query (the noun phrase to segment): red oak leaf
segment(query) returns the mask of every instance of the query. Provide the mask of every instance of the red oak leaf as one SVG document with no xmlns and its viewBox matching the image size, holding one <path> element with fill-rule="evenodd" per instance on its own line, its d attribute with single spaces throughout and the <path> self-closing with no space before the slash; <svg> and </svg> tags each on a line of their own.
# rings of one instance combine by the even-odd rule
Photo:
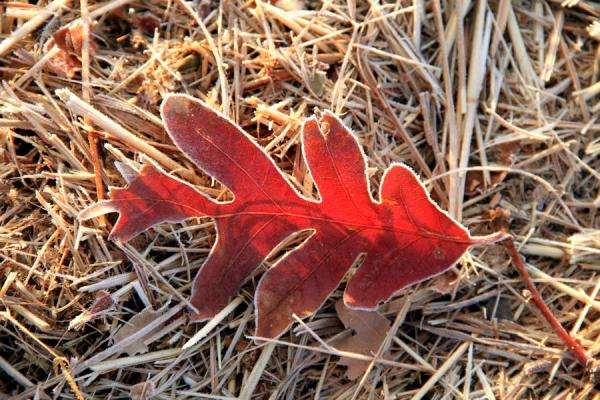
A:
<svg viewBox="0 0 600 400">
<path fill-rule="evenodd" d="M 402 164 L 394 164 L 385 171 L 377 200 L 372 198 L 366 173 L 366 159 L 357 140 L 336 116 L 326 111 L 321 119 L 309 118 L 304 122 L 301 138 L 303 154 L 317 186 L 321 201 L 306 198 L 295 190 L 270 158 L 241 128 L 200 101 L 185 95 L 169 95 L 162 104 L 161 113 L 169 134 L 176 145 L 201 169 L 228 187 L 234 193 L 234 200 L 226 203 L 216 202 L 185 183 L 148 164 L 126 189 L 110 191 L 111 200 L 99 203 L 82 212 L 82 219 L 110 212 L 119 212 L 120 216 L 112 233 L 113 238 L 124 241 L 153 225 L 166 221 L 177 222 L 193 216 L 209 216 L 215 219 L 218 238 L 209 256 L 195 279 L 191 302 L 198 310 L 194 320 L 205 320 L 221 310 L 249 276 L 282 241 L 300 231 L 312 231 L 311 236 L 301 245 L 287 254 L 262 276 L 256 292 L 257 337 L 276 337 L 286 330 L 293 320 L 292 313 L 304 318 L 317 310 L 337 286 L 358 257 L 365 256 L 356 273 L 350 278 L 344 294 L 344 304 L 355 309 L 374 309 L 401 289 L 441 273 L 453 266 L 470 246 L 495 241 L 500 236 L 474 237 L 434 203 L 412 170 Z"/>
</svg>

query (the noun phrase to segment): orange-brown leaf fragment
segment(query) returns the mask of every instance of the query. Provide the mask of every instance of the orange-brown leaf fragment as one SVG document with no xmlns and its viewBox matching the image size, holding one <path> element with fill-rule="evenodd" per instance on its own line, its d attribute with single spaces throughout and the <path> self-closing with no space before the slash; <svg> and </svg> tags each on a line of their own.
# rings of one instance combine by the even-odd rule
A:
<svg viewBox="0 0 600 400">
<path fill-rule="evenodd" d="M 334 305 L 339 318 L 346 328 L 352 329 L 355 333 L 351 336 L 347 337 L 335 342 L 335 347 L 339 350 L 360 354 L 368 356 L 372 356 L 378 351 L 384 340 L 390 327 L 390 321 L 376 311 L 370 311 L 354 310 L 345 306 L 343 300 L 340 300 Z M 343 365 L 347 366 L 346 375 L 347 378 L 353 380 L 361 377 L 369 366 L 369 361 L 359 360 L 349 357 L 341 357 L 339 363 Z"/>
<path fill-rule="evenodd" d="M 101 290 L 96 293 L 96 298 L 92 305 L 70 321 L 69 325 L 69 329 L 81 329 L 86 323 L 99 316 L 104 312 L 115 304 L 114 300 L 110 294 L 111 293 Z"/>
<path fill-rule="evenodd" d="M 138 27 L 143 34 L 150 36 L 154 35 L 155 31 L 160 28 L 161 21 L 158 17 L 151 13 L 145 13 L 138 15 L 134 16 L 134 22 Z"/>
<path fill-rule="evenodd" d="M 130 390 L 130 396 L 132 400 L 147 400 L 151 399 L 156 388 L 154 383 L 150 380 L 148 381 L 140 382 L 132 386 Z"/>
<path fill-rule="evenodd" d="M 154 311 L 150 306 L 134 316 L 122 326 L 114 336 L 115 345 L 137 332 L 161 315 L 161 311 Z M 125 352 L 131 356 L 138 354 L 142 354 L 147 352 L 148 348 L 144 341 L 147 337 L 155 333 L 150 331 L 148 334 L 136 341 L 123 348 L 122 352 Z"/>
<path fill-rule="evenodd" d="M 454 294 L 458 288 L 460 281 L 458 274 L 453 270 L 451 269 L 447 271 L 432 279 L 432 283 L 428 287 L 440 294 Z"/>
<path fill-rule="evenodd" d="M 80 20 L 61 28 L 44 44 L 44 52 L 47 53 L 56 46 L 59 50 L 54 56 L 50 58 L 46 64 L 46 68 L 55 74 L 62 77 L 70 78 L 74 77 L 77 72 L 81 71 L 81 57 L 83 49 L 85 24 Z M 91 27 L 89 27 L 90 36 L 89 45 L 89 52 L 91 57 L 95 53 L 96 47 L 91 34 Z"/>
<path fill-rule="evenodd" d="M 498 165 L 511 166 L 515 163 L 515 155 L 519 150 L 522 142 L 517 140 L 496 145 L 494 149 L 494 156 L 493 158 Z M 484 192 L 484 173 L 481 171 L 469 171 L 467 174 L 465 189 L 466 194 L 472 194 L 478 192 Z M 490 186 L 486 190 L 493 188 L 499 185 L 504 181 L 508 174 L 508 171 L 492 171 L 490 174 Z"/>
</svg>

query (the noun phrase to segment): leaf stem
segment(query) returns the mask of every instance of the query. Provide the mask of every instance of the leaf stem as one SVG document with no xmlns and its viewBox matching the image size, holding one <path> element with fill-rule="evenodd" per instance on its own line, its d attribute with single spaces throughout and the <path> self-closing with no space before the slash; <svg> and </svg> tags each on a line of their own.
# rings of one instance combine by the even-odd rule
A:
<svg viewBox="0 0 600 400">
<path fill-rule="evenodd" d="M 513 237 L 508 233 L 503 231 L 499 231 L 492 234 L 487 235 L 483 236 L 478 236 L 472 237 L 472 245 L 487 245 L 503 241 Z"/>
<path fill-rule="evenodd" d="M 534 304 L 539 310 L 569 351 L 592 375 L 594 381 L 598 381 L 600 377 L 598 374 L 597 361 L 592 357 L 588 355 L 579 340 L 569 334 L 557 319 L 549 308 L 545 303 L 530 277 L 523 260 L 515 246 L 512 236 L 506 234 L 503 243 L 522 279 L 531 293 Z"/>
</svg>

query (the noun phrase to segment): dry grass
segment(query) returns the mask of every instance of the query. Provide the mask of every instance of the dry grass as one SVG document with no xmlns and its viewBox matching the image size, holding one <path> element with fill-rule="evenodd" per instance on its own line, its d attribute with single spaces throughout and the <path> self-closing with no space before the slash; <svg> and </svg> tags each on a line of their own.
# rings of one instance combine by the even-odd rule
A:
<svg viewBox="0 0 600 400">
<path fill-rule="evenodd" d="M 475 233 L 489 232 L 488 210 L 498 206 L 511 211 L 511 228 L 545 299 L 560 320 L 594 356 L 599 350 L 600 231 L 599 200 L 600 158 L 600 89 L 599 4 L 592 1 L 402 1 L 397 3 L 283 0 L 276 7 L 265 1 L 182 2 L 110 0 L 87 4 L 56 0 L 47 5 L 0 2 L 0 64 L 2 79 L 0 102 L 0 398 L 76 398 L 78 390 L 84 398 L 232 398 L 422 398 L 451 399 L 589 398 L 598 392 L 529 303 L 524 287 L 501 246 L 474 249 L 458 266 L 460 280 L 452 295 L 437 294 L 428 282 L 403 291 L 382 309 L 393 324 L 389 339 L 361 381 L 347 381 L 337 353 L 327 342 L 335 335 L 348 335 L 334 313 L 338 291 L 315 316 L 270 344 L 257 346 L 250 338 L 254 330 L 252 304 L 255 281 L 248 282 L 233 303 L 206 325 L 188 323 L 184 308 L 194 274 L 202 264 L 214 239 L 211 220 L 201 219 L 151 229 L 124 246 L 107 240 L 113 217 L 79 223 L 77 213 L 100 198 L 108 186 L 125 186 L 113 162 L 143 163 L 143 154 L 213 194 L 223 193 L 219 185 L 195 170 L 170 142 L 157 115 L 162 96 L 170 91 L 185 92 L 209 102 L 245 127 L 300 187 L 307 176 L 297 147 L 299 122 L 316 109 L 333 109 L 358 135 L 369 158 L 374 188 L 387 164 L 398 160 L 413 166 L 426 180 L 436 199 Z M 43 46 L 57 29 L 79 18 L 92 19 L 94 48 L 84 39 L 81 71 L 68 80 L 47 68 L 52 55 Z M 154 37 L 140 33 L 140 18 L 150 12 L 161 20 Z M 134 325 L 115 342 L 115 334 L 135 316 Z M 89 138 L 98 142 L 97 160 Z"/>
</svg>

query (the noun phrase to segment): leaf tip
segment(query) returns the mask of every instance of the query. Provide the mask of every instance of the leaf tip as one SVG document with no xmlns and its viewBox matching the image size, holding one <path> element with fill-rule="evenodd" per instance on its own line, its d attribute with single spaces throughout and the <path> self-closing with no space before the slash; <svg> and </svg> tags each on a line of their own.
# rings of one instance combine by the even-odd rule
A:
<svg viewBox="0 0 600 400">
<path fill-rule="evenodd" d="M 489 235 L 481 236 L 475 236 L 471 237 L 472 245 L 487 245 L 492 244 L 503 241 L 513 236 L 509 233 L 504 231 L 498 231 Z"/>
<path fill-rule="evenodd" d="M 119 172 L 127 184 L 131 184 L 139 175 L 139 172 L 135 170 L 136 169 L 131 166 L 123 162 L 116 161 L 114 164 L 116 168 Z"/>
<path fill-rule="evenodd" d="M 190 118 L 190 109 L 193 101 L 198 102 L 187 95 L 178 93 L 168 93 L 163 100 L 160 107 L 160 114 L 167 127 L 172 119 L 184 119 L 186 120 Z"/>
</svg>

